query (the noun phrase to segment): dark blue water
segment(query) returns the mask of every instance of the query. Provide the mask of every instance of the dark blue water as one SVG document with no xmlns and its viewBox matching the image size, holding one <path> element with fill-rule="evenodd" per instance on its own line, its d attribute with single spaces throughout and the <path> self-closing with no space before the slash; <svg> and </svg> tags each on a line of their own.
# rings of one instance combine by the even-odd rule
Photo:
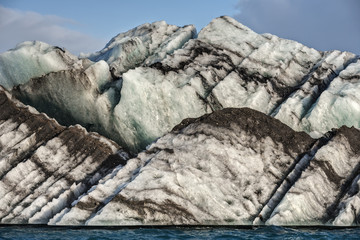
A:
<svg viewBox="0 0 360 240">
<path fill-rule="evenodd" d="M 59 228 L 37 227 L 28 227 L 13 226 L 9 227 L 0 227 L 0 239 L 30 239 L 53 240 L 57 239 L 61 240 L 72 239 L 86 240 L 109 239 L 142 239 L 146 240 L 169 239 L 280 239 L 284 240 L 291 239 L 340 239 L 344 240 L 351 239 L 360 239 L 360 228 L 338 229 L 298 229 L 278 227 L 265 227 L 250 229 L 237 229 L 215 228 L 176 228 L 154 229 L 150 228 L 140 229 L 78 229 Z"/>
</svg>

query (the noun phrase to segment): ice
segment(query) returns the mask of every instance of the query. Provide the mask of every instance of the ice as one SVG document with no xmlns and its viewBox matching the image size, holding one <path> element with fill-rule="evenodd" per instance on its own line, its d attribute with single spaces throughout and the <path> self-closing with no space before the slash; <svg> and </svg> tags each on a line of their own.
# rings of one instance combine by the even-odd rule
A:
<svg viewBox="0 0 360 240">
<path fill-rule="evenodd" d="M 86 194 L 80 197 L 77 201 L 73 203 L 73 207 L 66 213 L 62 216 L 52 220 L 50 224 L 59 225 L 77 225 L 84 224 L 88 218 L 90 218 L 95 212 L 99 206 L 106 204 L 120 191 L 127 185 L 138 172 L 137 169 L 145 163 L 138 160 L 140 159 L 133 159 L 128 161 L 124 167 L 118 167 L 110 174 L 101 179 L 98 184 L 93 186 Z"/>
<path fill-rule="evenodd" d="M 334 128 L 344 125 L 360 128 L 360 100 L 359 96 L 360 60 L 355 54 L 340 51 L 320 52 L 296 42 L 267 34 L 258 34 L 229 17 L 216 18 L 197 35 L 193 25 L 178 27 L 161 22 L 143 25 L 115 37 L 99 52 L 77 58 L 65 50 L 39 42 L 26 42 L 7 52 L 0 55 L 0 84 L 11 91 L 16 98 L 37 108 L 27 107 L 13 100 L 10 94 L 0 89 L 0 217 L 2 222 L 15 223 L 90 224 L 190 224 L 324 224 L 353 225 L 360 210 L 354 170 L 358 168 L 355 143 L 357 138 L 342 134 L 345 128 L 329 133 L 318 141 L 325 144 L 320 149 L 307 147 L 298 148 L 298 142 L 290 144 L 292 138 L 280 133 L 287 126 L 274 124 L 269 127 L 269 119 L 252 131 L 238 127 L 231 118 L 225 121 L 230 125 L 222 125 L 221 119 L 231 110 L 213 123 L 198 123 L 208 117 L 204 115 L 225 108 L 249 107 L 274 117 L 296 130 L 304 130 L 317 138 Z M 171 129 L 185 119 L 204 116 L 180 131 Z M 121 150 L 115 142 L 119 143 L 134 155 L 143 150 L 137 157 L 127 161 L 129 155 Z M 46 113 L 66 126 L 80 124 L 72 127 L 63 127 L 38 111 Z M 243 118 L 235 117 L 251 125 L 263 120 Z M 305 134 L 298 138 L 315 142 Z M 99 132 L 111 140 L 86 130 Z M 355 128 L 348 130 L 357 136 Z M 354 186 L 348 191 L 351 182 Z"/>
<path fill-rule="evenodd" d="M 30 189 L 37 181 L 41 181 L 45 177 L 42 173 L 37 170 L 36 166 L 33 162 L 27 161 L 28 162 L 18 164 L 18 167 L 13 169 L 6 174 L 2 179 L 0 186 L 1 211 L 0 218 L 4 218 L 12 209 L 12 205 L 16 205 L 24 196 L 24 195 L 29 194 Z M 4 223 L 4 219 L 2 219 L 1 222 Z"/>
<path fill-rule="evenodd" d="M 149 144 L 169 131 L 184 118 L 200 116 L 227 107 L 250 107 L 276 117 L 296 130 L 322 134 L 340 125 L 359 126 L 356 120 L 359 116 L 356 93 L 357 83 L 357 56 L 351 53 L 336 51 L 322 53 L 293 41 L 284 39 L 268 34 L 258 34 L 229 17 L 221 17 L 215 19 L 199 33 L 197 39 L 194 25 L 179 27 L 162 22 L 141 25 L 127 32 L 117 35 L 99 52 L 88 55 L 83 55 L 81 60 L 55 47 L 46 45 L 51 57 L 34 47 L 30 47 L 33 55 L 50 62 L 62 58 L 67 67 L 61 70 L 55 68 L 49 72 L 41 69 L 33 76 L 23 76 L 22 84 L 12 91 L 16 97 L 55 118 L 62 124 L 67 125 L 80 124 L 88 130 L 97 132 L 119 143 L 134 154 L 144 149 Z M 4 60 L 9 59 L 6 69 L 21 64 L 10 57 L 12 53 L 28 51 L 26 44 L 4 54 Z M 7 78 L 16 79 L 10 74 Z M 317 120 L 322 119 L 322 124 Z"/>
<path fill-rule="evenodd" d="M 301 158 L 299 162 L 296 164 L 294 168 L 289 174 L 286 178 L 286 181 L 283 181 L 282 183 L 263 208 L 259 214 L 259 215 L 253 222 L 254 225 L 262 225 L 270 216 L 274 209 L 279 203 L 292 185 L 298 180 L 301 175 L 301 174 L 306 168 L 309 164 L 310 160 L 313 158 L 315 153 L 318 150 L 317 143 L 310 152 Z"/>
<path fill-rule="evenodd" d="M 278 109 L 272 114 L 274 116 L 289 126 L 296 130 L 304 130 L 308 132 L 312 132 L 315 131 L 324 133 L 331 130 L 331 126 L 340 127 L 345 123 L 340 121 L 341 112 L 334 112 L 336 120 L 324 126 L 319 125 L 318 117 L 325 118 L 326 112 L 328 108 L 323 108 L 321 113 L 312 112 L 314 107 L 316 109 L 317 104 L 331 104 L 333 97 L 326 97 L 329 93 L 323 92 L 334 80 L 336 81 L 337 77 L 345 68 L 350 67 L 349 64 L 357 58 L 354 54 L 346 52 L 334 51 L 325 54 L 323 58 L 314 68 L 314 69 L 305 80 L 306 81 L 299 89 L 286 99 L 284 103 L 280 105 Z M 319 97 L 324 99 L 325 103 L 316 102 Z M 309 119 L 317 119 L 315 124 L 313 120 L 310 126 Z M 314 118 L 312 116 L 314 113 Z"/>
<path fill-rule="evenodd" d="M 349 201 L 344 202 L 344 207 L 337 218 L 334 220 L 333 225 L 338 226 L 353 226 L 357 224 L 357 220 L 356 220 L 360 212 L 360 197 L 357 195 L 354 196 L 347 200 Z"/>
<path fill-rule="evenodd" d="M 61 211 L 64 207 L 68 206 L 70 200 L 75 199 L 88 189 L 87 183 L 81 183 L 71 186 L 69 180 L 75 183 L 83 181 L 96 170 L 101 162 L 96 162 L 90 157 L 85 157 L 83 153 L 70 154 L 67 145 L 63 143 L 63 140 L 59 138 L 54 138 L 45 145 L 38 148 L 31 158 L 23 164 L 21 163 L 14 168 L 16 173 L 12 173 L 13 170 L 6 174 L 2 181 L 6 181 L 7 184 L 14 183 L 19 190 L 13 190 L 1 199 L 2 204 L 6 206 L 7 199 L 11 197 L 15 193 L 19 198 L 15 197 L 13 201 L 9 202 L 10 206 L 16 204 L 19 200 L 18 207 L 7 213 L 7 216 L 2 216 L 2 222 L 21 222 L 21 219 L 29 219 L 29 223 L 47 223 L 50 218 L 56 213 Z M 100 174 L 95 174 L 96 178 L 88 179 L 93 183 L 98 181 L 103 176 Z M 27 181 L 18 179 L 17 177 L 23 178 L 26 174 L 31 180 Z M 18 173 L 19 169 L 24 169 L 25 167 L 27 172 L 23 174 Z M 23 188 L 21 195 L 18 191 Z M 31 170 L 30 174 L 26 173 Z M 21 199 L 22 196 L 27 198 Z M 43 166 L 38 168 L 35 166 Z M 35 175 L 39 177 L 34 178 Z"/>
<path fill-rule="evenodd" d="M 62 146 L 62 141 L 58 137 L 48 142 L 48 144 L 39 148 L 34 154 L 33 158 L 28 160 L 23 164 L 21 163 L 14 168 L 8 173 L 5 176 L 2 181 L 10 180 L 7 181 L 10 186 L 13 185 L 19 190 L 13 190 L 12 194 L 16 193 L 18 197 L 9 205 L 18 205 L 18 207 L 9 212 L 7 216 L 2 219 L 2 222 L 14 221 L 14 219 L 26 219 L 30 217 L 42 206 L 46 204 L 49 199 L 41 193 L 48 192 L 48 197 L 55 193 L 56 194 L 64 188 L 66 188 L 66 182 L 59 181 L 56 183 L 62 187 L 54 189 L 54 183 L 57 178 L 46 176 L 46 171 L 53 173 L 59 172 L 61 175 L 61 171 L 68 171 L 67 164 L 64 164 L 64 159 L 71 159 L 66 147 L 67 146 Z M 20 183 L 26 181 L 15 178 L 12 174 L 12 170 L 18 171 L 24 168 L 19 166 L 34 166 L 28 170 L 27 170 L 29 177 L 34 179 L 27 180 L 25 186 Z M 5 199 L 1 199 L 3 204 L 6 205 L 6 196 Z M 42 195 L 37 201 L 33 201 L 40 195 Z M 39 168 L 38 165 L 43 165 L 44 169 Z M 19 176 L 25 178 L 23 174 Z M 34 175 L 38 175 L 39 176 L 34 178 Z M 17 192 L 21 190 L 21 194 Z"/>
<path fill-rule="evenodd" d="M 52 201 L 48 202 L 48 199 L 41 209 L 41 211 L 39 211 L 30 218 L 29 219 L 29 223 L 32 224 L 43 223 L 47 223 L 51 217 L 53 217 L 54 213 L 60 212 L 62 210 L 67 206 L 68 206 L 68 200 L 74 197 L 78 197 L 80 192 L 81 194 L 87 188 L 81 184 L 77 184 L 73 183 L 73 185 L 67 190 L 66 190 L 62 193 L 61 193 L 59 197 L 52 200 Z M 71 195 L 75 195 L 76 196 L 71 196 Z"/>
<path fill-rule="evenodd" d="M 303 77 L 316 62 L 320 60 L 321 55 L 318 51 L 309 48 L 299 43 L 289 40 L 279 38 L 274 36 L 270 41 L 263 44 L 253 51 L 241 64 L 241 66 L 251 72 L 258 72 L 262 75 L 269 77 L 273 77 L 277 79 L 277 84 L 293 87 L 299 84 Z"/>
<path fill-rule="evenodd" d="M 117 131 L 117 125 L 122 124 L 113 121 L 118 117 L 113 111 L 120 99 L 122 80 L 112 83 L 114 77 L 114 68 L 121 72 L 136 67 L 141 61 L 149 65 L 161 60 L 183 45 L 196 34 L 195 26 L 190 25 L 182 28 L 161 22 L 156 22 L 152 24 L 145 24 L 126 33 L 120 34 L 109 42 L 107 46 L 101 51 L 88 57 L 97 61 L 96 64 L 86 59 L 81 60 L 61 49 L 39 42 L 35 42 L 29 48 L 30 43 L 21 44 L 14 50 L 2 55 L 6 64 L 4 70 L 13 68 L 22 64 L 12 59 L 17 57 L 12 55 L 21 53 L 30 62 L 40 62 L 42 66 L 38 67 L 30 66 L 36 72 L 29 74 L 25 72 L 19 72 L 22 76 L 22 80 L 9 86 L 5 77 L 1 84 L 10 88 L 20 83 L 24 84 L 14 91 L 18 98 L 55 118 L 61 123 L 67 125 L 78 123 L 90 130 L 99 132 L 120 143 L 127 142 L 122 138 L 123 134 Z M 159 134 L 157 130 L 155 135 L 149 132 L 150 138 L 142 139 L 137 139 L 133 142 L 146 142 L 145 145 L 161 135 L 164 131 Z M 188 115 L 179 115 L 170 124 L 168 129 Z M 62 66 L 62 62 L 64 63 L 62 68 L 43 68 L 42 65 L 53 63 L 57 66 Z M 9 73 L 6 77 L 12 81 L 19 78 L 13 72 Z M 139 146 L 125 146 L 131 149 L 136 148 L 135 152 L 139 151 Z M 134 122 L 138 120 L 126 119 L 127 122 Z M 104 60 L 109 62 L 109 66 Z"/>
<path fill-rule="evenodd" d="M 8 120 L 0 125 L 1 126 L 0 139 L 0 146 L 2 147 L 2 151 L 5 152 L 11 151 L 12 149 L 16 148 L 16 146 L 30 135 L 31 135 L 31 133 L 26 125 L 27 124 L 19 124 L 10 120 Z"/>
<path fill-rule="evenodd" d="M 154 53 L 146 59 L 145 64 L 146 65 L 150 65 L 153 63 L 159 62 L 164 59 L 167 55 L 172 54 L 175 50 L 180 49 L 181 49 L 183 45 L 191 39 L 196 36 L 196 30 L 194 26 L 192 25 L 188 25 L 181 28 L 179 29 L 161 44 L 157 49 L 153 51 Z"/>
<path fill-rule="evenodd" d="M 238 53 L 244 57 L 248 56 L 253 50 L 268 40 L 268 39 L 254 32 L 250 29 L 230 17 L 225 16 L 215 19 L 202 29 L 198 35 L 198 39 L 210 43 L 223 47 L 227 49 Z M 225 39 L 224 36 L 228 36 Z"/>
<path fill-rule="evenodd" d="M 109 64 L 113 74 L 117 77 L 121 77 L 122 73 L 134 68 L 143 64 L 148 65 L 160 61 L 175 50 L 180 48 L 190 39 L 196 35 L 196 28 L 192 25 L 185 26 L 181 28 L 173 25 L 169 25 L 164 21 L 151 23 L 141 25 L 127 32 L 118 35 L 112 39 L 110 41 L 102 50 L 93 54 L 83 55 L 81 57 L 85 57 L 95 61 L 104 60 Z"/>
<path fill-rule="evenodd" d="M 261 111 L 265 113 L 269 113 L 276 105 L 270 94 L 269 94 L 264 86 L 258 85 L 254 83 L 247 84 L 246 88 L 244 87 L 245 83 L 234 71 L 222 80 L 213 90 L 213 94 L 224 108 L 237 106 L 238 107 L 244 107 L 246 106 L 256 110 Z"/>
<path fill-rule="evenodd" d="M 14 86 L 25 83 L 30 79 L 35 77 L 39 77 L 45 74 L 56 71 L 67 70 L 71 68 L 78 68 L 81 63 L 76 57 L 68 52 L 56 47 L 51 46 L 45 43 L 37 41 L 31 41 L 18 44 L 15 48 L 10 50 L 0 55 L 0 71 L 1 85 L 9 90 Z"/>
<path fill-rule="evenodd" d="M 290 189 L 273 212 L 270 218 L 266 223 L 272 225 L 322 225 L 326 219 L 332 218 L 332 214 L 331 206 L 341 194 L 342 189 L 346 188 L 346 183 L 351 176 L 352 172 L 358 163 L 358 156 L 352 150 L 353 148 L 349 142 L 350 139 L 346 137 L 348 133 L 343 129 L 328 143 L 317 151 L 308 168 L 302 173 L 300 178 Z"/>
<path fill-rule="evenodd" d="M 92 85 L 97 85 L 99 89 L 100 89 L 110 81 L 111 81 L 111 78 L 109 70 L 109 65 L 104 61 L 99 61 L 86 68 L 85 73 Z"/>
<path fill-rule="evenodd" d="M 360 175 L 358 175 L 354 180 L 348 192 L 340 202 L 337 209 L 339 212 L 337 216 L 332 223 L 333 225 L 338 226 L 350 226 L 358 224 L 357 218 L 360 212 L 360 200 L 359 193 Z"/>
<path fill-rule="evenodd" d="M 115 126 L 116 131 L 125 137 L 124 142 L 125 146 L 137 147 L 137 149 L 143 149 L 152 141 L 171 129 L 174 125 L 178 123 L 183 119 L 190 117 L 197 117 L 207 112 L 192 86 L 184 85 L 180 82 L 175 82 L 174 75 L 165 76 L 161 76 L 157 70 L 139 68 L 130 71 L 123 75 L 123 85 L 121 93 L 121 100 L 114 110 Z"/>
<path fill-rule="evenodd" d="M 111 46 L 101 51 L 105 52 L 99 56 L 95 57 L 89 57 L 95 60 L 102 59 L 108 62 L 112 68 L 116 70 L 112 73 L 119 77 L 120 77 L 121 73 L 125 72 L 131 68 L 138 65 L 144 61 L 149 54 L 148 50 L 142 41 L 137 36 L 132 38 L 123 38 L 119 41 L 117 41 L 115 46 Z"/>
<path fill-rule="evenodd" d="M 225 17 L 216 19 L 200 32 L 198 39 L 188 41 L 183 48 L 166 57 L 160 64 L 149 67 L 140 67 L 123 74 L 123 86 L 121 90 L 121 99 L 114 111 L 116 132 L 125 133 L 126 139 L 121 139 L 120 143 L 135 149 L 142 149 L 152 141 L 166 132 L 183 119 L 189 117 L 195 117 L 226 107 L 250 107 L 270 114 L 282 100 L 284 94 L 275 88 L 282 88 L 286 91 L 298 84 L 311 68 L 321 57 L 320 53 L 295 42 L 274 37 L 269 38 L 263 37 L 251 31 L 232 25 L 233 20 Z M 232 28 L 234 31 L 227 30 L 226 36 L 234 34 L 243 38 L 237 37 L 237 45 L 248 45 L 247 40 L 261 39 L 256 47 L 242 57 L 241 49 L 230 46 L 233 43 L 222 35 L 223 40 L 220 44 L 213 35 L 222 33 L 223 29 Z M 277 78 L 278 82 L 276 86 L 271 85 L 276 81 L 265 73 L 274 69 L 279 72 Z M 261 64 L 260 61 L 271 61 Z M 284 54 L 284 59 L 278 59 Z M 294 64 L 293 69 L 288 65 Z M 251 74 L 257 75 L 253 79 Z M 262 65 L 261 69 L 256 67 Z"/>
<path fill-rule="evenodd" d="M 297 154 L 292 150 L 287 151 L 292 155 L 285 153 L 282 144 L 269 136 L 262 138 L 252 134 L 241 128 L 234 123 L 224 128 L 221 122 L 217 128 L 215 125 L 194 123 L 176 133 L 170 133 L 159 139 L 148 148 L 146 152 L 142 152 L 136 159 L 144 163 L 139 172 L 135 177 L 96 214 L 85 222 L 89 225 L 122 225 L 147 224 L 251 224 L 251 219 L 255 217 L 262 206 L 271 195 L 277 182 L 284 177 L 285 170 L 293 164 L 295 160 L 292 156 Z M 73 214 L 66 216 L 69 223 L 83 207 L 77 205 Z M 82 201 L 88 204 L 97 198 L 85 196 Z M 238 120 L 239 122 L 246 121 L 254 125 L 250 116 L 249 120 Z M 100 191 L 96 189 L 88 195 L 90 195 Z M 247 115 L 243 113 L 242 118 L 246 119 Z M 245 127 L 247 123 L 243 123 Z"/>
<path fill-rule="evenodd" d="M 114 166 L 118 163 L 126 161 L 128 154 L 122 151 L 117 144 L 95 133 L 89 133 L 82 127 L 78 125 L 66 128 L 61 126 L 54 120 L 12 99 L 11 95 L 4 90 L 0 88 L 0 153 L 1 159 L 0 196 L 0 222 L 5 223 L 34 223 L 45 224 L 51 218 L 88 190 L 92 184 L 96 184 L 98 180 L 104 177 L 111 168 L 106 161 L 109 155 L 118 153 L 112 157 Z"/>
<path fill-rule="evenodd" d="M 302 121 L 306 128 L 324 133 L 334 127 L 337 128 L 343 125 L 350 126 L 359 127 L 360 125 L 359 119 L 360 115 L 360 100 L 358 96 L 358 93 L 360 85 L 360 76 L 358 72 L 354 71 L 355 68 L 360 68 L 360 59 L 354 63 L 350 64 L 347 68 L 340 72 L 339 76 L 333 80 L 317 101 L 311 112 L 308 113 Z"/>
<path fill-rule="evenodd" d="M 162 61 L 162 65 L 158 68 L 162 73 L 151 68 L 139 68 L 129 71 L 123 75 L 124 82 L 121 92 L 122 96 L 120 102 L 115 109 L 115 114 L 118 120 L 116 124 L 118 131 L 127 132 L 128 139 L 124 140 L 126 145 L 139 146 L 137 139 L 142 139 L 145 143 L 140 146 L 146 145 L 170 129 L 182 118 L 189 117 L 197 117 L 208 112 L 225 107 L 250 107 L 270 114 L 282 99 L 283 92 L 278 93 L 274 91 L 275 86 L 269 86 L 273 81 L 267 79 L 272 75 L 277 76 L 278 84 L 287 85 L 283 88 L 291 88 L 298 84 L 311 68 L 321 57 L 320 53 L 295 42 L 274 37 L 269 38 L 263 37 L 241 26 L 233 25 L 233 21 L 228 18 L 217 18 L 200 32 L 197 40 L 191 40 L 181 49 L 170 55 Z M 262 84 L 240 74 L 238 69 L 245 69 L 251 74 L 258 74 L 259 78 L 264 78 L 268 83 Z M 247 39 L 253 41 L 258 40 L 258 45 L 245 54 L 239 46 L 248 45 Z M 236 38 L 237 47 L 233 47 L 229 35 Z M 163 79 L 175 85 L 165 85 Z M 222 35 L 222 42 L 216 40 Z M 225 28 L 227 32 L 225 37 L 223 32 Z M 278 72 L 273 74 L 269 72 L 273 70 Z M 119 112 L 128 119 L 123 119 Z M 211 43 L 221 48 L 215 48 Z M 180 115 L 180 117 L 171 117 L 175 115 Z M 157 98 L 152 98 L 154 93 Z M 208 45 L 201 41 L 207 41 Z M 235 62 L 229 62 L 229 58 Z M 183 66 L 178 71 L 179 66 Z M 189 107 L 189 103 L 194 106 Z"/>
<path fill-rule="evenodd" d="M 35 80 L 29 82 L 25 85 L 20 86 L 18 90 L 15 94 L 21 99 L 30 104 L 37 107 L 38 110 L 45 112 L 51 116 L 56 118 L 60 123 L 67 125 L 80 123 L 82 126 L 95 128 L 99 132 L 108 126 L 111 116 L 111 109 L 113 105 L 111 101 L 110 92 L 108 91 L 101 94 L 101 90 L 107 83 L 111 81 L 111 77 L 108 66 L 105 61 L 99 61 L 85 70 L 73 70 L 50 73 L 41 78 L 41 84 Z"/>
</svg>

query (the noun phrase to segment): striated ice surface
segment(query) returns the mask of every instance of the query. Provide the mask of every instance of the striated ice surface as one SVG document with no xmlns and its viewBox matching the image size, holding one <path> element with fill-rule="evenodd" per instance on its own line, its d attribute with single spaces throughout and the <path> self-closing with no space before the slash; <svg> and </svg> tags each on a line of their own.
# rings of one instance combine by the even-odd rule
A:
<svg viewBox="0 0 360 240">
<path fill-rule="evenodd" d="M 278 206 L 274 210 L 270 218 L 266 223 L 280 225 L 314 225 L 331 224 L 331 220 L 336 217 L 334 224 L 339 225 L 351 225 L 351 221 L 346 220 L 343 213 L 337 216 L 338 199 L 345 195 L 349 186 L 355 177 L 354 172 L 359 168 L 359 155 L 357 143 L 359 130 L 342 127 L 337 131 L 335 136 L 324 146 L 318 150 L 308 166 L 302 173 L 300 178 L 290 189 L 282 199 Z"/>
<path fill-rule="evenodd" d="M 245 26 L 233 19 L 228 17 L 222 17 L 214 20 L 199 33 L 198 39 L 205 42 L 230 51 L 242 57 L 243 58 L 239 65 L 240 68 L 245 68 L 249 73 L 258 74 L 266 78 L 276 78 L 277 85 L 291 87 L 296 86 L 302 78 L 316 62 L 320 60 L 321 53 L 313 49 L 291 40 L 282 39 L 270 34 L 260 35 L 254 32 Z M 227 36 L 225 39 L 223 36 Z"/>
<path fill-rule="evenodd" d="M 71 208 L 52 218 L 49 224 L 58 225 L 180 225 L 188 224 L 197 225 L 264 225 L 337 225 L 348 226 L 357 224 L 357 218 L 360 207 L 358 199 L 358 185 L 359 151 L 358 142 L 360 131 L 356 129 L 343 127 L 318 140 L 314 140 L 304 133 L 295 132 L 278 121 L 259 112 L 246 109 L 225 109 L 194 119 L 186 119 L 169 133 L 159 139 L 136 157 L 132 159 L 122 168 L 117 168 L 76 201 Z"/>
<path fill-rule="evenodd" d="M 111 89 L 106 91 L 102 91 L 104 85 L 112 80 L 107 63 L 104 61 L 99 61 L 85 69 L 74 69 L 57 72 L 53 72 L 38 78 L 34 78 L 25 85 L 21 85 L 13 89 L 13 93 L 24 102 L 31 105 L 36 106 L 39 111 L 45 112 L 58 120 L 61 124 L 69 125 L 78 123 L 90 130 L 101 132 L 110 125 L 111 111 L 113 107 L 116 96 L 115 90 Z"/>
<path fill-rule="evenodd" d="M 267 121 L 265 115 L 249 109 L 227 109 L 201 118 L 199 123 L 185 123 L 150 146 L 146 151 L 139 154 L 137 158 L 129 160 L 126 166 L 120 169 L 111 177 L 107 177 L 96 186 L 93 191 L 82 197 L 72 209 L 52 224 L 120 225 L 161 224 L 250 224 L 276 187 L 285 177 L 289 168 L 297 163 L 299 153 L 310 148 L 315 141 L 303 133 L 296 133 L 279 122 L 275 120 L 268 119 L 267 125 L 262 124 Z M 281 133 L 272 130 L 284 127 Z M 262 132 L 256 129 L 263 126 Z"/>
<path fill-rule="evenodd" d="M 119 132 L 126 132 L 125 145 L 144 147 L 157 137 L 163 134 L 183 119 L 189 117 L 197 117 L 209 112 L 226 107 L 251 107 L 269 114 L 306 74 L 315 63 L 321 59 L 321 54 L 316 51 L 295 42 L 268 36 L 264 37 L 230 22 L 230 18 L 217 18 L 200 32 L 198 38 L 188 41 L 182 49 L 177 50 L 162 61 L 146 67 L 140 67 L 123 74 L 123 83 L 121 91 L 121 100 L 114 110 L 116 121 L 115 125 Z M 244 36 L 238 39 L 236 43 L 248 46 L 248 41 L 259 43 L 246 53 L 240 48 L 232 48 L 232 43 L 221 31 L 228 28 L 227 35 L 233 34 L 229 39 L 235 38 L 235 36 Z M 274 62 L 279 61 L 265 54 L 273 55 L 274 49 L 278 51 L 278 56 L 283 55 L 284 65 L 274 66 L 266 62 L 269 58 Z M 224 41 L 219 42 L 211 34 L 220 34 Z M 285 52 L 289 52 L 286 57 Z"/>
<path fill-rule="evenodd" d="M 82 127 L 78 125 L 69 127 L 63 127 L 53 120 L 13 99 L 1 86 L 0 91 L 0 223 L 29 223 L 46 224 L 50 218 L 67 207 L 82 194 L 86 192 L 89 188 L 110 172 L 114 166 L 125 163 L 128 157 L 117 144 L 95 133 L 89 133 Z M 119 150 L 120 155 L 116 154 Z"/>
<path fill-rule="evenodd" d="M 304 121 L 304 125 L 308 128 L 324 133 L 333 127 L 340 127 L 339 124 L 349 126 L 360 127 L 360 99 L 358 93 L 360 89 L 360 59 L 355 62 L 350 64 L 347 68 L 340 72 L 339 76 L 334 79 L 318 99 L 311 112 L 306 115 Z"/>
<path fill-rule="evenodd" d="M 82 225 L 87 224 L 87 220 L 97 213 L 101 208 L 115 197 L 120 191 L 126 187 L 128 183 L 134 179 L 139 173 L 139 170 L 145 163 L 141 157 L 140 157 L 126 161 L 126 165 L 122 167 L 120 166 L 116 168 L 110 173 L 102 179 L 95 185 L 85 194 L 76 201 L 72 203 L 72 207 L 65 210 L 66 211 L 61 212 L 48 222 L 51 224 L 62 225 Z"/>
<path fill-rule="evenodd" d="M 330 52 L 326 52 L 322 58 L 308 75 L 305 79 L 306 81 L 284 101 L 272 115 L 286 124 L 296 130 L 304 130 L 308 132 L 319 131 L 323 133 L 331 129 L 331 126 L 341 127 L 335 121 L 327 126 L 319 125 L 324 123 L 324 121 L 311 121 L 310 119 L 318 119 L 318 117 L 322 118 L 322 114 L 326 114 L 327 109 L 323 112 L 319 114 L 315 114 L 314 108 L 318 103 L 317 99 L 321 96 L 322 98 L 333 79 L 338 77 L 339 73 L 343 71 L 356 57 L 354 54 L 347 52 L 334 51 Z M 309 125 L 309 119 L 313 124 Z M 350 121 L 355 120 L 350 118 Z M 344 122 L 339 123 L 344 125 Z"/>
</svg>

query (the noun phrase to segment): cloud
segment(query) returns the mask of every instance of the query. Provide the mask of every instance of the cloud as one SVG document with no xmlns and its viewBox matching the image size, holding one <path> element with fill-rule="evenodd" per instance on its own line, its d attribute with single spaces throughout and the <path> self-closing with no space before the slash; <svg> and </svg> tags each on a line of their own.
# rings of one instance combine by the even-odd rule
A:
<svg viewBox="0 0 360 240">
<path fill-rule="evenodd" d="M 39 40 L 57 46 L 64 47 L 74 54 L 78 54 L 81 52 L 93 52 L 100 49 L 105 45 L 106 41 L 101 39 L 97 39 L 80 32 L 65 27 L 77 24 L 72 20 L 51 15 L 44 15 L 34 12 L 16 10 L 0 6 L 0 53 L 14 47 L 20 42 L 32 40 Z"/>
<path fill-rule="evenodd" d="M 332 50 L 336 49 L 344 51 L 350 51 L 360 55 L 360 1 L 356 0 L 304 0 L 300 1 L 294 0 L 239 0 L 237 6 L 238 14 L 234 16 L 237 20 L 251 28 L 255 31 L 261 33 L 268 32 L 284 38 L 292 39 L 319 50 Z"/>
</svg>

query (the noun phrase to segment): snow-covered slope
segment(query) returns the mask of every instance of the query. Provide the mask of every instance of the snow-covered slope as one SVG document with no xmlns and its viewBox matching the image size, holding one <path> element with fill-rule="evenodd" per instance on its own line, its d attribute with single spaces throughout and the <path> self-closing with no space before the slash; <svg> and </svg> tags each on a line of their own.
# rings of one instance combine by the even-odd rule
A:
<svg viewBox="0 0 360 240">
<path fill-rule="evenodd" d="M 53 119 L 39 113 L 31 107 L 26 106 L 13 99 L 10 94 L 0 87 L 0 223 L 46 223 L 58 212 L 67 207 L 101 178 L 112 171 L 115 166 L 120 164 L 125 165 L 128 155 L 115 143 L 95 133 L 89 133 L 79 125 L 66 128 L 60 125 Z"/>
<path fill-rule="evenodd" d="M 18 98 L 55 118 L 62 124 L 68 125 L 78 123 L 90 130 L 98 132 L 112 139 L 132 152 L 137 153 L 153 141 L 167 132 L 182 120 L 189 117 L 197 117 L 215 110 L 230 107 L 249 107 L 273 116 L 296 130 L 303 130 L 316 136 L 343 125 L 360 127 L 359 117 L 360 101 L 356 94 L 360 77 L 360 57 L 348 52 L 320 52 L 293 41 L 279 38 L 269 34 L 258 34 L 229 17 L 216 18 L 196 36 L 194 26 L 178 27 L 161 22 L 145 24 L 113 38 L 102 50 L 79 59 L 68 53 L 41 43 L 25 43 L 12 50 L 1 55 L 0 83 L 11 91 L 13 85 L 21 84 L 12 91 Z M 16 68 L 24 64 L 24 71 L 8 71 Z"/>
</svg>

